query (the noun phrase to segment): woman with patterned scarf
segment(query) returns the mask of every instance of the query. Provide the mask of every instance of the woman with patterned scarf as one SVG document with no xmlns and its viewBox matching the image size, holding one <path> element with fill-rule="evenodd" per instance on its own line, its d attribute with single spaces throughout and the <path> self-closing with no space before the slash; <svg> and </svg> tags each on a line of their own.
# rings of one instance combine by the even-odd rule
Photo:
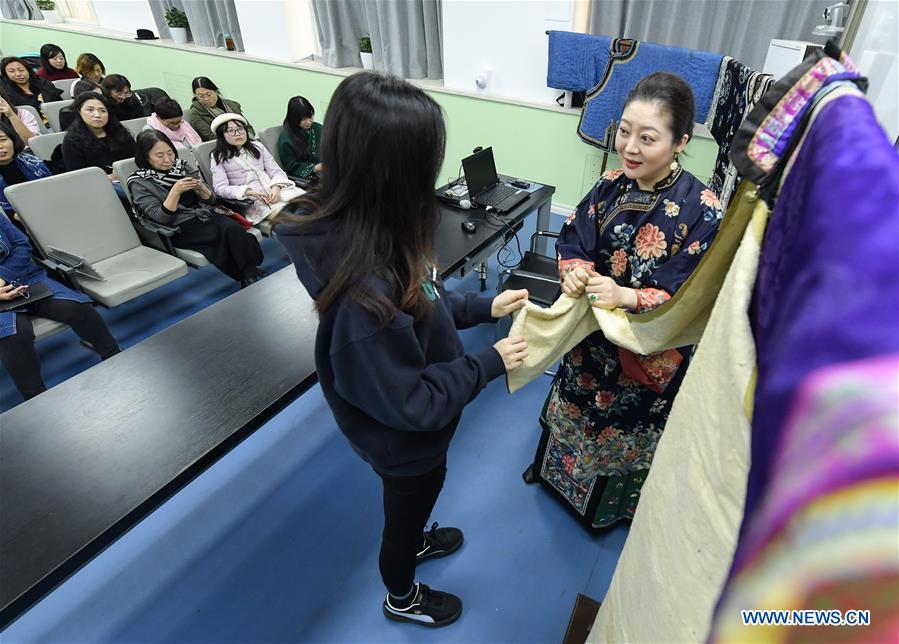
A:
<svg viewBox="0 0 899 644">
<path fill-rule="evenodd" d="M 174 146 L 165 134 L 156 130 L 146 130 L 138 135 L 134 160 L 140 169 L 128 178 L 127 182 L 134 206 L 139 215 L 161 224 L 179 229 L 170 239 L 175 247 L 197 250 L 221 271 L 245 287 L 257 280 L 259 276 L 257 269 L 263 257 L 258 241 L 231 218 L 219 214 L 214 207 L 215 197 L 210 189 L 198 177 L 198 172 L 178 156 Z"/>
</svg>

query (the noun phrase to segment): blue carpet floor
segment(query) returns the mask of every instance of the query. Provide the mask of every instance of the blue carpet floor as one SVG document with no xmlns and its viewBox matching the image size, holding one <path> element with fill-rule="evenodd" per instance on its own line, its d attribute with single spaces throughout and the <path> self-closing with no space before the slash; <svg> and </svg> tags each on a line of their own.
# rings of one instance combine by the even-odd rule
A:
<svg viewBox="0 0 899 644">
<path fill-rule="evenodd" d="M 318 387 L 311 389 L 55 590 L 0 635 L 3 642 L 560 642 L 578 591 L 600 600 L 605 594 L 628 530 L 623 526 L 598 537 L 587 534 L 540 486 L 524 486 L 519 474 L 533 457 L 538 435 L 537 417 L 550 381 L 543 377 L 511 396 L 502 380 L 494 381 L 466 410 L 449 455 L 447 482 L 431 519 L 464 529 L 466 544 L 454 556 L 421 564 L 418 579 L 462 596 L 465 612 L 457 623 L 436 631 L 387 621 L 380 612 L 383 590 L 376 565 L 382 521 L 379 479 L 353 453 L 336 427 Z M 225 281 L 170 307 L 186 315 L 236 288 Z M 114 333 L 129 326 L 133 334 L 118 338 L 127 346 L 146 336 L 144 326 L 164 328 L 165 322 L 142 325 L 116 317 L 110 320 Z M 495 342 L 493 326 L 482 326 L 462 332 L 467 348 L 476 349 Z M 48 384 L 57 376 L 49 340 L 42 349 Z M 474 290 L 478 281 L 473 276 L 449 283 L 452 288 Z M 276 244 L 266 243 L 267 261 L 275 262 Z M 171 299 L 181 300 L 180 288 L 172 291 Z M 170 306 L 163 296 L 153 305 Z M 139 309 L 126 317 L 140 318 Z"/>
</svg>

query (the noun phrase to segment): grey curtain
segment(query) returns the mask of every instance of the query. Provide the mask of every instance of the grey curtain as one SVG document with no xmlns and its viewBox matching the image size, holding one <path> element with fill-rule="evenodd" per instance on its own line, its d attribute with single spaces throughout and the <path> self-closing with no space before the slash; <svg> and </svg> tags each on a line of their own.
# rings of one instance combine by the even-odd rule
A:
<svg viewBox="0 0 899 644">
<path fill-rule="evenodd" d="M 367 35 L 371 38 L 375 69 L 405 78 L 443 79 L 441 29 L 441 0 L 312 0 L 324 64 L 333 67 L 360 66 L 359 37 Z"/>
<path fill-rule="evenodd" d="M 686 48 L 715 52 L 730 56 L 757 70 L 762 70 L 770 39 L 805 40 L 824 43 L 824 39 L 811 33 L 816 24 L 823 24 L 822 10 L 838 0 L 592 0 L 589 32 L 596 35 L 627 38 Z"/>
<path fill-rule="evenodd" d="M 170 34 L 164 18 L 165 10 L 173 5 L 186 13 L 189 24 L 189 36 L 196 44 L 213 47 L 225 47 L 224 34 L 229 32 L 238 51 L 244 49 L 234 0 L 148 0 L 160 37 L 169 38 Z"/>
<path fill-rule="evenodd" d="M 0 0 L 0 13 L 6 18 L 10 19 L 33 20 L 38 20 L 43 19 L 43 15 L 37 8 L 34 0 Z"/>
</svg>

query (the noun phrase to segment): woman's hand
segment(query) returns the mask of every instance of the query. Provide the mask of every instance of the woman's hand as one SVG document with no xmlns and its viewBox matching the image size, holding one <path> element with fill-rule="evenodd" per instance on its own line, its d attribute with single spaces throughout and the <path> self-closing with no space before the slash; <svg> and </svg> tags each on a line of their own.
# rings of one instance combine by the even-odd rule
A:
<svg viewBox="0 0 899 644">
<path fill-rule="evenodd" d="M 17 287 L 7 284 L 3 280 L 3 284 L 0 288 L 0 301 L 9 301 L 14 299 L 23 293 L 28 289 L 28 285 L 22 285 Z"/>
<path fill-rule="evenodd" d="M 500 318 L 510 314 L 524 307 L 528 300 L 528 292 L 525 288 L 520 290 L 508 290 L 496 296 L 493 300 L 491 308 L 491 314 L 493 318 Z"/>
<path fill-rule="evenodd" d="M 264 203 L 268 203 L 267 201 L 268 195 L 257 191 L 249 190 L 245 192 L 245 197 L 256 199 Z"/>
<path fill-rule="evenodd" d="M 10 116 L 12 114 L 16 114 L 8 102 L 1 98 L 0 99 L 0 115 L 6 116 Z"/>
<path fill-rule="evenodd" d="M 212 192 L 210 188 L 201 180 L 197 179 L 197 186 L 193 189 L 202 200 L 207 201 L 212 197 Z"/>
<path fill-rule="evenodd" d="M 316 173 L 321 173 L 322 169 L 322 165 L 320 161 L 319 163 L 315 164 L 313 171 Z"/>
<path fill-rule="evenodd" d="M 281 187 L 276 185 L 271 188 L 265 200 L 269 205 L 274 204 L 280 201 Z"/>
<path fill-rule="evenodd" d="M 632 309 L 636 307 L 636 294 L 633 289 L 619 286 L 612 278 L 598 274 L 594 271 L 590 271 L 586 292 L 591 306 L 604 309 L 625 308 Z"/>
<path fill-rule="evenodd" d="M 511 371 L 521 366 L 524 360 L 527 356 L 527 344 L 525 340 L 519 336 L 504 338 L 493 345 L 494 347 L 501 356 L 507 372 Z"/>
<path fill-rule="evenodd" d="M 565 273 L 562 283 L 562 290 L 564 294 L 574 298 L 578 297 L 585 289 L 589 280 L 589 276 L 585 269 L 578 267 Z"/>
<path fill-rule="evenodd" d="M 107 173 L 107 177 L 110 182 L 114 182 L 117 181 L 117 177 L 114 172 Z"/>
<path fill-rule="evenodd" d="M 169 192 L 179 196 L 187 191 L 195 189 L 198 187 L 199 181 L 193 177 L 185 177 L 175 182 Z"/>
</svg>

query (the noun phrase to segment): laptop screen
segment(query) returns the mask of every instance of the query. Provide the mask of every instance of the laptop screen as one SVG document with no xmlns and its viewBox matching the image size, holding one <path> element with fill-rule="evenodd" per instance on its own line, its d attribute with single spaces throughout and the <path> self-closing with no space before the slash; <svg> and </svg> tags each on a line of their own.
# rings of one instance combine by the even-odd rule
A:
<svg viewBox="0 0 899 644">
<path fill-rule="evenodd" d="M 463 167 L 469 194 L 471 197 L 475 197 L 486 189 L 496 185 L 499 181 L 496 171 L 492 148 L 489 147 L 461 160 Z"/>
</svg>

